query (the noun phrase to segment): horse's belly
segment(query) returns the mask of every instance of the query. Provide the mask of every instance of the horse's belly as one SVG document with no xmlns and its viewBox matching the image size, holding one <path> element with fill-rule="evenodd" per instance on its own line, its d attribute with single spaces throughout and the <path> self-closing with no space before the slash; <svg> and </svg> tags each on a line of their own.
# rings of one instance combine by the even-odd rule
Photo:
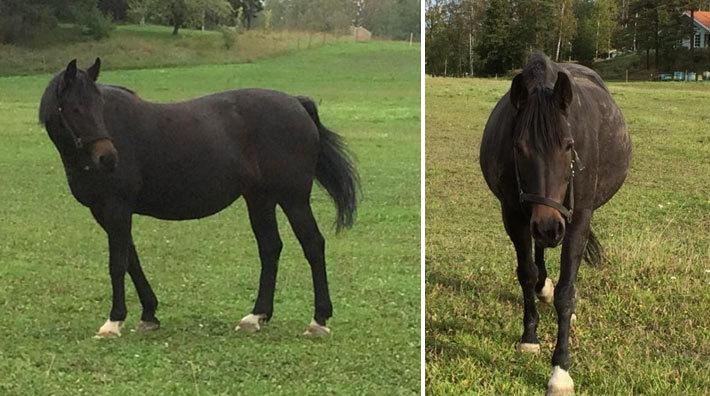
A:
<svg viewBox="0 0 710 396">
<path fill-rule="evenodd" d="M 176 177 L 168 178 L 158 182 L 145 181 L 137 199 L 135 210 L 136 213 L 147 215 L 161 219 L 172 220 L 185 220 L 202 218 L 216 213 L 224 209 L 241 196 L 243 189 L 238 178 L 223 174 L 205 178 L 196 179 Z"/>
</svg>

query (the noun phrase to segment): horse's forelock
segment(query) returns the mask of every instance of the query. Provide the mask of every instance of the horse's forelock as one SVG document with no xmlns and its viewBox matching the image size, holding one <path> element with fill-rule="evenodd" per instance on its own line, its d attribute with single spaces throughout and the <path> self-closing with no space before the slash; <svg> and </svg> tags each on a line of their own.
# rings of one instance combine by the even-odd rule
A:
<svg viewBox="0 0 710 396">
<path fill-rule="evenodd" d="M 526 104 L 522 111 L 518 114 L 514 131 L 516 141 L 523 140 L 530 142 L 535 150 L 540 153 L 544 153 L 554 148 L 560 147 L 563 143 L 564 138 L 563 131 L 560 127 L 560 119 L 562 111 L 555 102 L 552 89 L 544 87 L 538 87 L 531 92 L 527 99 Z"/>
</svg>

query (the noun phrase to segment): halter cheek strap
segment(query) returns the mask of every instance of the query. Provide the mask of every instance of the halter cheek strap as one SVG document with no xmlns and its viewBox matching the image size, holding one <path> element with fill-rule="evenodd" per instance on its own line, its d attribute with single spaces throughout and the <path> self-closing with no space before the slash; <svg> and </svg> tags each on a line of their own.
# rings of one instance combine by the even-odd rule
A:
<svg viewBox="0 0 710 396">
<path fill-rule="evenodd" d="M 107 139 L 111 140 L 111 138 L 107 136 L 95 135 L 97 136 L 90 136 L 89 139 L 83 139 L 76 134 L 71 127 L 67 121 L 64 115 L 63 111 L 63 107 L 61 103 L 61 89 L 62 88 L 58 87 L 56 92 L 57 110 L 59 114 L 61 123 L 64 128 L 69 132 L 76 148 L 81 150 L 86 144 L 102 139 Z"/>
<path fill-rule="evenodd" d="M 570 164 L 571 172 L 571 176 L 567 188 L 564 203 L 560 203 L 552 199 L 536 194 L 525 193 L 522 189 L 517 157 L 515 150 L 513 150 L 514 164 L 516 179 L 519 195 L 519 201 L 521 204 L 526 203 L 532 203 L 541 204 L 555 209 L 561 213 L 566 219 L 568 223 L 572 223 L 572 217 L 574 209 L 574 186 L 575 166 L 581 172 L 584 168 L 577 153 L 573 148 L 573 157 Z"/>
</svg>

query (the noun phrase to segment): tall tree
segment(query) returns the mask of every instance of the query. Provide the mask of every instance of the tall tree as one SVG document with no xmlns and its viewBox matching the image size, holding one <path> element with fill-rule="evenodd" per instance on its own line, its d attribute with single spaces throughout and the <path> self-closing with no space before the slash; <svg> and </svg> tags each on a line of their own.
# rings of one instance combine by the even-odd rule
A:
<svg viewBox="0 0 710 396">
<path fill-rule="evenodd" d="M 482 33 L 477 47 L 477 51 L 484 64 L 484 72 L 489 75 L 498 74 L 502 74 L 513 68 L 517 61 L 522 58 L 522 49 L 518 40 L 512 33 L 512 22 L 513 10 L 511 1 L 507 0 L 490 0 L 487 5 L 483 19 Z"/>
<path fill-rule="evenodd" d="M 149 3 L 150 11 L 159 15 L 166 19 L 173 28 L 172 35 L 177 35 L 180 28 L 190 22 L 200 21 L 204 27 L 204 19 L 207 12 L 223 17 L 232 14 L 232 7 L 228 0 L 156 0 Z"/>
<path fill-rule="evenodd" d="M 242 20 L 240 21 L 244 27 L 248 30 L 252 28 L 252 24 L 257 17 L 260 12 L 264 10 L 264 3 L 260 0 L 230 0 L 230 3 L 234 11 L 240 15 Z"/>
</svg>

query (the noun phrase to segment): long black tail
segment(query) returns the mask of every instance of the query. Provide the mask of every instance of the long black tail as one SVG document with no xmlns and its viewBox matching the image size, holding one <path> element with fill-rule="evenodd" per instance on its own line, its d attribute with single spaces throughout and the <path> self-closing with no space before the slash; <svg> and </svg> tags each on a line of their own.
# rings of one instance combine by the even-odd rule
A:
<svg viewBox="0 0 710 396">
<path fill-rule="evenodd" d="M 603 262 L 604 258 L 603 249 L 599 241 L 593 231 L 590 228 L 590 230 L 583 258 L 587 263 L 593 266 L 598 266 Z"/>
<path fill-rule="evenodd" d="M 360 190 L 359 176 L 355 167 L 353 157 L 341 136 L 326 128 L 320 121 L 316 105 L 312 99 L 302 96 L 296 97 L 311 117 L 319 130 L 320 144 L 320 150 L 316 167 L 316 179 L 327 191 L 332 198 L 337 208 L 336 233 L 345 228 L 349 228 L 353 225 L 356 213 L 358 197 Z"/>
</svg>

